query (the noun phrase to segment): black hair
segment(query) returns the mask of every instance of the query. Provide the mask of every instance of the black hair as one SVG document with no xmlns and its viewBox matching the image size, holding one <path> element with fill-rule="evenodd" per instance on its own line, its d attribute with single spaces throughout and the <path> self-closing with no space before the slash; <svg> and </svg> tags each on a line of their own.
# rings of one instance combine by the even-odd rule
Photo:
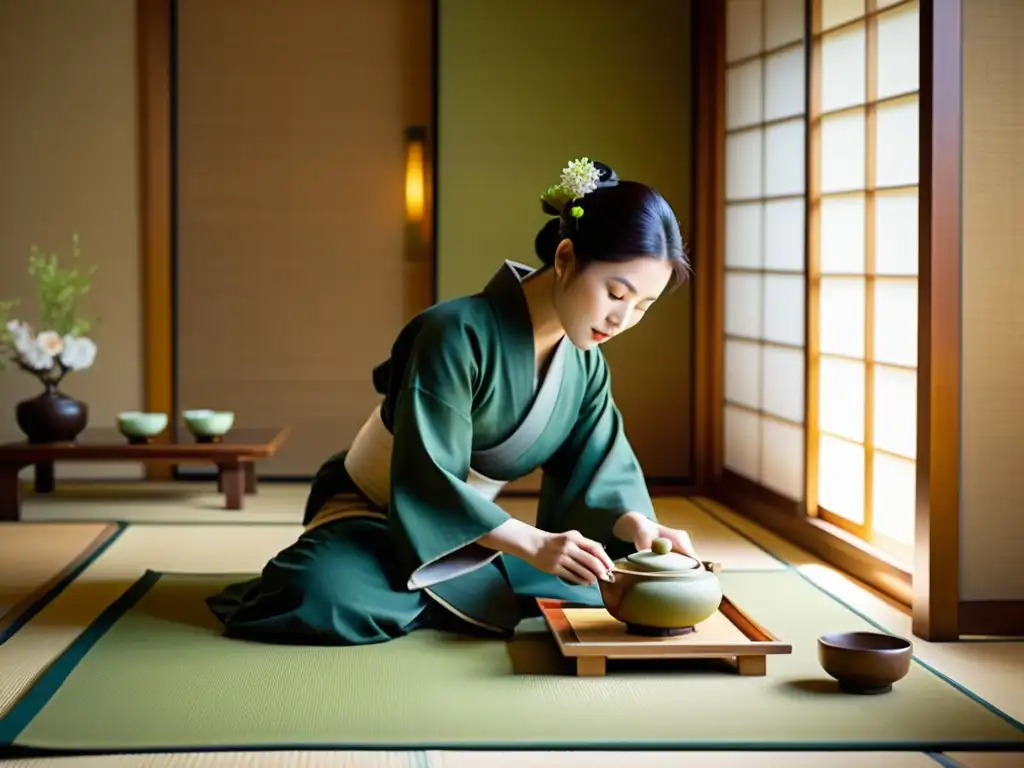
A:
<svg viewBox="0 0 1024 768">
<path fill-rule="evenodd" d="M 535 252 L 544 265 L 552 266 L 559 243 L 565 238 L 571 241 L 577 262 L 581 269 L 592 261 L 623 262 L 643 255 L 669 260 L 677 283 L 683 282 L 690 274 L 690 265 L 676 216 L 666 200 L 652 188 L 634 181 L 620 181 L 613 170 L 603 163 L 595 162 L 600 175 L 597 189 L 557 210 L 546 201 L 542 201 L 542 210 L 553 218 L 540 230 L 535 239 Z M 583 207 L 584 215 L 577 219 L 570 214 L 573 206 Z"/>
</svg>

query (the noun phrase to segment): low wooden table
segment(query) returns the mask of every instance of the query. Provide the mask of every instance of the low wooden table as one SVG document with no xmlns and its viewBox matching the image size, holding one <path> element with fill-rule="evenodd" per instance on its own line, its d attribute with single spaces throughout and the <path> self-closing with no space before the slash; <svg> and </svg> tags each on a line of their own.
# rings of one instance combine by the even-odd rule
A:
<svg viewBox="0 0 1024 768">
<path fill-rule="evenodd" d="M 75 442 L 42 444 L 31 444 L 25 441 L 0 444 L 0 521 L 16 521 L 20 519 L 20 491 L 19 472 L 24 466 L 35 465 L 35 489 L 37 493 L 51 493 L 54 488 L 54 464 L 58 461 L 82 461 L 101 462 L 124 461 L 168 461 L 176 464 L 213 463 L 219 467 L 219 490 L 225 494 L 226 509 L 243 509 L 244 495 L 257 492 L 254 461 L 274 455 L 287 436 L 287 429 L 236 429 L 228 433 L 221 442 L 199 442 L 186 433 L 177 441 L 132 444 L 115 429 L 87 429 Z"/>
</svg>

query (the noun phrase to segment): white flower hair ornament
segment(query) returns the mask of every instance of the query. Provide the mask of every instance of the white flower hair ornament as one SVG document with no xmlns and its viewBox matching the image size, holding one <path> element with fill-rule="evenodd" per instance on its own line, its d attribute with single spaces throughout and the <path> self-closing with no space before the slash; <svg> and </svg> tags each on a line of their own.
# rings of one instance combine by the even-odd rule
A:
<svg viewBox="0 0 1024 768">
<path fill-rule="evenodd" d="M 549 187 L 541 197 L 545 211 L 553 215 L 559 215 L 567 203 L 576 201 L 598 188 L 601 180 L 601 172 L 589 158 L 585 157 L 571 161 L 562 171 L 560 183 Z M 583 206 L 573 205 L 569 213 L 578 221 L 584 214 Z"/>
</svg>

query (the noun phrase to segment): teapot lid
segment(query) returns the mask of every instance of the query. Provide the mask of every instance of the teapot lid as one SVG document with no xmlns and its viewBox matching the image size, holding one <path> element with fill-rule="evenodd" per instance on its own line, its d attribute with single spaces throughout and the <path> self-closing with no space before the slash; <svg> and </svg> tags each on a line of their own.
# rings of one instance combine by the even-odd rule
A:
<svg viewBox="0 0 1024 768">
<path fill-rule="evenodd" d="M 627 555 L 626 559 L 641 570 L 665 572 L 686 571 L 698 568 L 700 564 L 697 560 L 681 553 L 671 551 L 671 542 L 665 538 L 654 539 L 651 549 L 640 551 Z"/>
</svg>

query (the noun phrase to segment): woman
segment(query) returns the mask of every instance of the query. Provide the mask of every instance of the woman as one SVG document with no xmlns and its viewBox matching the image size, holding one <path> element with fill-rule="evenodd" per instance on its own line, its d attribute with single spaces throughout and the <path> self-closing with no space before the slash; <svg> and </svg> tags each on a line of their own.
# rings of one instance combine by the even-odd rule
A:
<svg viewBox="0 0 1024 768">
<path fill-rule="evenodd" d="M 584 160 L 573 161 L 542 198 L 544 211 L 555 217 L 538 233 L 534 249 L 545 266 L 535 271 L 507 261 L 479 294 L 441 303 L 421 313 L 398 335 L 389 360 L 374 371 L 374 384 L 382 399 L 348 450 L 329 459 L 317 473 L 307 504 L 302 536 L 270 561 L 258 579 L 231 586 L 208 601 L 230 636 L 261 641 L 353 645 L 386 641 L 426 627 L 507 637 L 531 610 L 532 597 L 549 595 L 600 606 L 597 582 L 611 569 L 611 561 L 664 535 L 679 551 L 695 555 L 687 534 L 658 524 L 643 476 L 611 395 L 609 372 L 599 345 L 636 324 L 672 281 L 686 279 L 688 265 L 675 215 L 662 196 L 640 183 L 619 181 L 609 167 Z M 543 473 L 536 527 L 513 518 L 493 501 L 504 484 L 538 469 Z"/>
</svg>

